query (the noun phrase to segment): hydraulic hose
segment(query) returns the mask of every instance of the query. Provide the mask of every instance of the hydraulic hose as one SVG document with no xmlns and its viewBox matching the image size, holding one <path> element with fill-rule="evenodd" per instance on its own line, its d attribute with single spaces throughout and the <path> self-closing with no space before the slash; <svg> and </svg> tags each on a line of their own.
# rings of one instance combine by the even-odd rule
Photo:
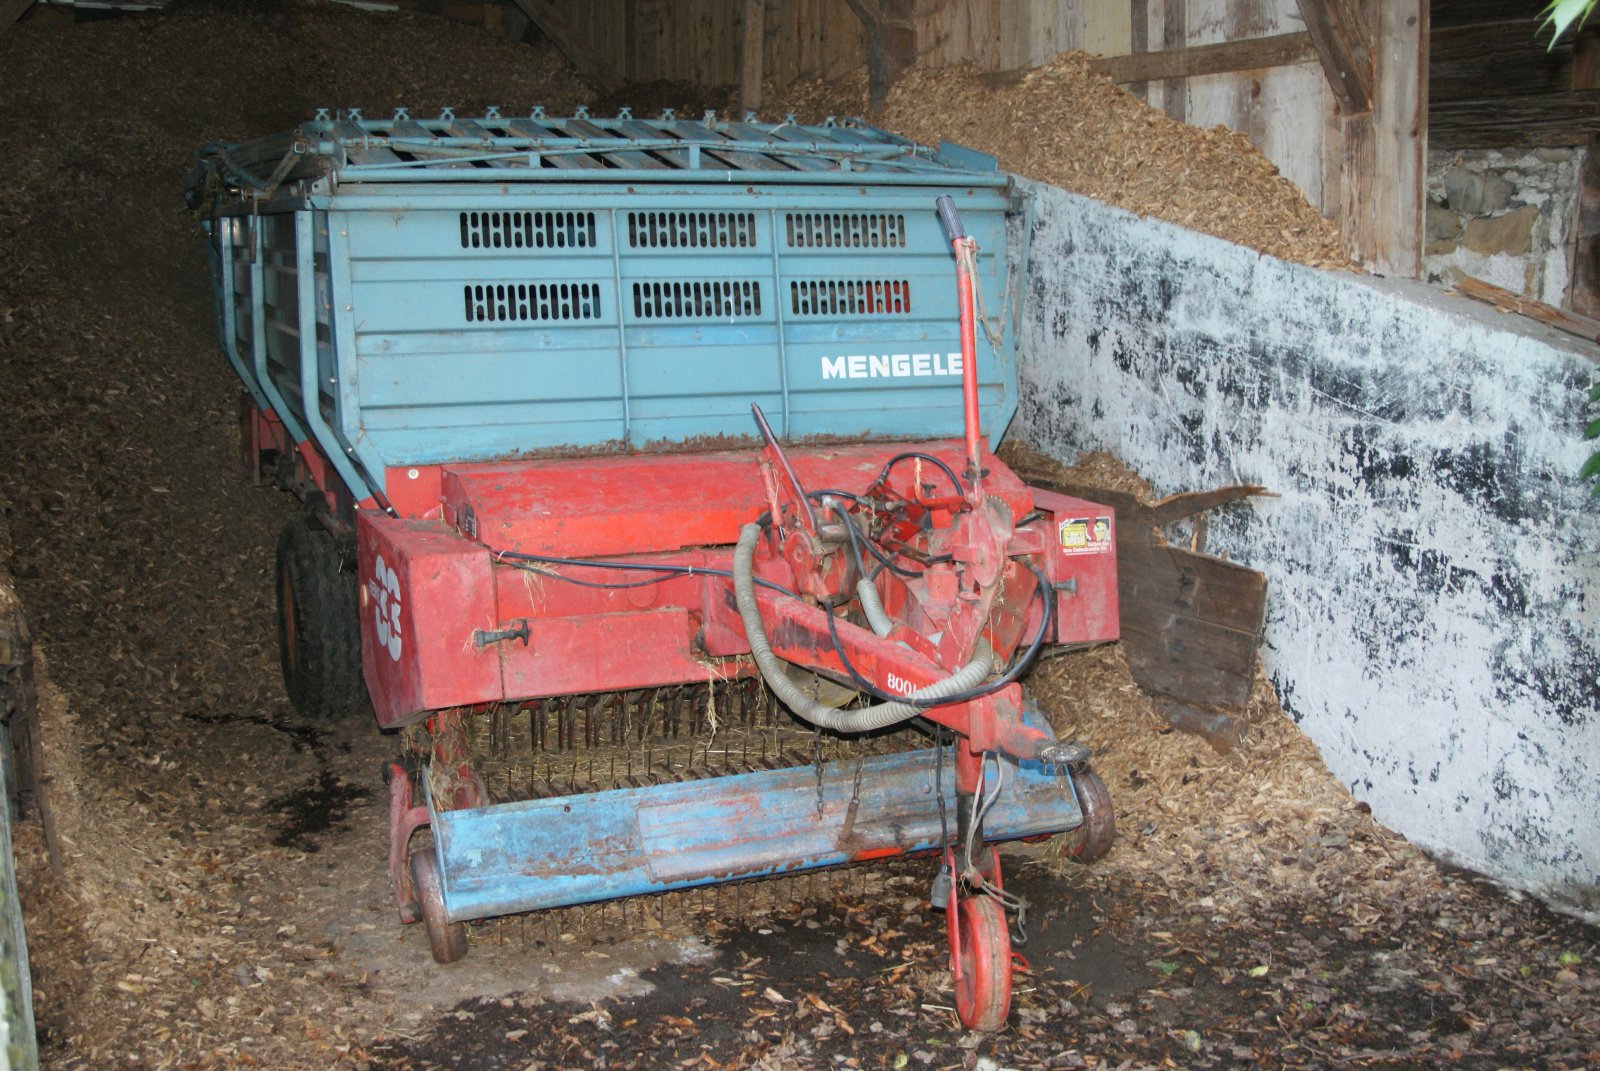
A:
<svg viewBox="0 0 1600 1071">
<path fill-rule="evenodd" d="M 857 582 L 856 591 L 865 617 L 872 631 L 881 638 L 887 637 L 895 625 L 885 611 L 875 585 L 870 579 L 863 577 Z"/>
<path fill-rule="evenodd" d="M 795 714 L 812 724 L 842 733 L 859 733 L 877 730 L 923 714 L 925 708 L 902 702 L 885 702 L 861 709 L 841 710 L 826 706 L 810 696 L 787 674 L 788 664 L 773 652 L 760 615 L 754 590 L 753 573 L 754 553 L 762 532 L 760 524 L 744 524 L 733 556 L 732 571 L 736 602 L 755 661 L 767 685 Z M 948 677 L 910 694 L 907 699 L 918 701 L 934 700 L 972 690 L 990 675 L 995 655 L 988 642 L 980 638 L 972 660 Z M 879 600 L 873 599 L 879 621 L 873 624 L 876 633 L 879 624 L 889 625 Z M 874 611 L 868 608 L 869 622 Z"/>
</svg>

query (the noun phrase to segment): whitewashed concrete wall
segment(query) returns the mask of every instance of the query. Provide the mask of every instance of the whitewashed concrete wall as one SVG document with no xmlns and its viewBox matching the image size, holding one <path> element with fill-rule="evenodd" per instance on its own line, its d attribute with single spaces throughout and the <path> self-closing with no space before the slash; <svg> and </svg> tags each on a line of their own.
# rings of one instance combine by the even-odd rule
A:
<svg viewBox="0 0 1600 1071">
<path fill-rule="evenodd" d="M 1212 520 L 1211 548 L 1267 572 L 1270 585 L 1263 660 L 1289 714 L 1317 744 L 1332 771 L 1386 823 L 1426 849 L 1596 920 L 1600 914 L 1600 506 L 1575 476 L 1585 457 L 1581 393 L 1596 375 L 1592 352 L 1467 301 L 1423 287 L 1303 268 L 1041 185 L 1029 184 L 1032 243 L 1021 333 L 1022 407 L 1010 434 L 1067 461 L 1088 448 L 1114 450 L 1165 493 L 1237 482 L 1262 483 L 1281 496 L 1231 508 Z"/>
</svg>

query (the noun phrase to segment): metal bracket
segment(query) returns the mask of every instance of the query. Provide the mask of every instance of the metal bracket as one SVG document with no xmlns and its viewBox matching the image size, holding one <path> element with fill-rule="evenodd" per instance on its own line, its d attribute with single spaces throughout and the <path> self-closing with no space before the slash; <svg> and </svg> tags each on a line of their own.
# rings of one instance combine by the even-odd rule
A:
<svg viewBox="0 0 1600 1071">
<path fill-rule="evenodd" d="M 529 643 L 530 630 L 528 619 L 518 619 L 516 624 L 510 627 L 493 630 L 474 629 L 472 640 L 475 647 L 482 648 L 491 644 L 515 639 L 520 641 L 525 648 Z"/>
</svg>

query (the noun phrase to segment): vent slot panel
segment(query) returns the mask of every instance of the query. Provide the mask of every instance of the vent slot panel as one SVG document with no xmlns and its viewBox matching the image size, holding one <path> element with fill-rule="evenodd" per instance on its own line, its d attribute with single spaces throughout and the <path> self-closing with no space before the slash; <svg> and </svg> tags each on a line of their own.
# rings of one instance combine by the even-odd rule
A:
<svg viewBox="0 0 1600 1071">
<path fill-rule="evenodd" d="M 760 316 L 762 311 L 761 284 L 756 281 L 726 280 L 687 280 L 683 281 L 637 282 L 633 284 L 633 314 L 640 319 L 725 319 Z"/>
<path fill-rule="evenodd" d="M 797 280 L 790 283 L 791 313 L 796 316 L 817 316 L 909 315 L 911 311 L 910 282 L 902 280 Z"/>
<path fill-rule="evenodd" d="M 752 212 L 704 211 L 631 211 L 627 217 L 628 239 L 631 248 L 753 248 L 757 245 L 756 215 Z"/>
<path fill-rule="evenodd" d="M 572 211 L 464 211 L 459 214 L 461 247 L 465 249 L 543 249 L 594 248 L 596 244 L 596 221 L 594 212 Z"/>
<path fill-rule="evenodd" d="M 599 283 L 571 283 L 468 284 L 464 288 L 465 318 L 470 323 L 592 321 L 602 319 Z"/>
<path fill-rule="evenodd" d="M 836 212 L 832 213 L 793 213 L 786 217 L 787 245 L 791 248 L 904 248 L 907 243 L 904 214 Z"/>
</svg>

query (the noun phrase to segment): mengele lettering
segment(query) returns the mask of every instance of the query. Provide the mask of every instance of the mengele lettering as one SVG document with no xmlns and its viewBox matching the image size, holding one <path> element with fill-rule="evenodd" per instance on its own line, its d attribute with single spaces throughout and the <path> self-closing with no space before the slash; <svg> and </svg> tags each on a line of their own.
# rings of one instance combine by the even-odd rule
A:
<svg viewBox="0 0 1600 1071">
<path fill-rule="evenodd" d="M 853 379 L 885 377 L 889 378 L 960 377 L 964 368 L 961 352 L 941 353 L 858 354 L 821 357 L 821 371 L 823 380 L 847 378 Z"/>
</svg>

